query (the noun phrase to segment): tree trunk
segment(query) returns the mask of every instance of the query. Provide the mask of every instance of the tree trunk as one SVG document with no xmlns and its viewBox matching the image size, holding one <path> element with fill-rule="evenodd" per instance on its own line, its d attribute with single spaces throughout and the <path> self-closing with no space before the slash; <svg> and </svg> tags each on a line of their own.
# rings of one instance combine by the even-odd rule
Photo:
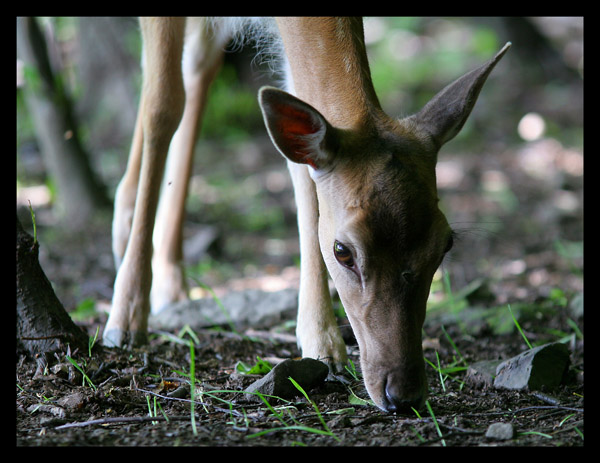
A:
<svg viewBox="0 0 600 463">
<path fill-rule="evenodd" d="M 60 78 L 53 71 L 48 56 L 46 44 L 35 18 L 17 18 L 17 50 L 19 58 L 26 64 L 26 82 L 24 93 L 26 103 L 34 124 L 44 161 L 55 184 L 57 193 L 56 204 L 58 214 L 69 228 L 83 228 L 99 209 L 109 206 L 105 188 L 94 174 L 90 165 L 88 156 L 80 143 L 76 121 L 73 115 L 72 105 Z"/>
<path fill-rule="evenodd" d="M 64 351 L 69 344 L 72 350 L 76 348 L 87 349 L 88 337 L 81 328 L 74 324 L 55 294 L 49 281 L 39 264 L 38 257 L 39 244 L 23 228 L 17 216 L 17 300 L 16 311 L 17 347 L 24 347 L 32 356 L 57 351 Z"/>
</svg>

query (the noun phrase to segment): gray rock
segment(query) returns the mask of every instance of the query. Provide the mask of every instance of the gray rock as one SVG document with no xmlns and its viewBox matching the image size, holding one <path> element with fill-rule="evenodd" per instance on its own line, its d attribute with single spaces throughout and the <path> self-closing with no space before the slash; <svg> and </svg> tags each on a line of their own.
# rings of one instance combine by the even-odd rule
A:
<svg viewBox="0 0 600 463">
<path fill-rule="evenodd" d="M 229 293 L 220 299 L 222 306 L 213 298 L 206 298 L 182 302 L 170 305 L 156 314 L 151 314 L 149 321 L 150 326 L 156 329 L 169 330 L 181 329 L 186 323 L 193 329 L 200 329 L 216 325 L 221 326 L 227 325 L 231 322 L 239 331 L 249 328 L 267 328 L 294 317 L 297 311 L 298 293 L 297 289 L 286 289 L 281 291 L 269 292 L 258 290 L 248 290 Z"/>
<path fill-rule="evenodd" d="M 487 439 L 494 440 L 509 440 L 513 438 L 514 434 L 514 430 L 513 425 L 509 423 L 498 422 L 490 425 L 487 430 L 485 435 Z"/>
<path fill-rule="evenodd" d="M 569 351 L 566 345 L 559 343 L 551 343 L 528 350 L 517 356 L 507 360 L 498 365 L 493 387 L 507 389 L 528 390 L 553 389 L 561 383 L 570 363 Z"/>
<path fill-rule="evenodd" d="M 288 377 L 292 377 L 305 391 L 318 386 L 324 382 L 329 372 L 328 366 L 324 362 L 309 358 L 304 358 L 300 360 L 288 359 L 278 364 L 265 376 L 251 384 L 246 390 L 246 392 L 259 392 L 264 395 L 271 395 L 279 397 L 283 399 L 290 400 L 302 394 L 292 383 Z M 254 397 L 259 400 L 258 396 L 247 395 L 250 397 Z"/>
</svg>

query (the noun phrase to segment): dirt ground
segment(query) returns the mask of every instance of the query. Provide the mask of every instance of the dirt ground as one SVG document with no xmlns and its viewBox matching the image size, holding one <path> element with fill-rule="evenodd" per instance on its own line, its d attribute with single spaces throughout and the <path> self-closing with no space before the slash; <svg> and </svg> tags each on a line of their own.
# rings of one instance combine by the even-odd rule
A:
<svg viewBox="0 0 600 463">
<path fill-rule="evenodd" d="M 399 445 L 422 446 L 475 446 L 498 445 L 521 446 L 582 446 L 583 412 L 582 385 L 574 382 L 550 394 L 556 402 L 544 401 L 532 393 L 487 391 L 461 386 L 460 379 L 446 382 L 444 392 L 436 373 L 429 368 L 430 395 L 429 399 L 441 436 L 430 414 L 424 411 L 420 417 L 388 415 L 371 406 L 349 403 L 349 388 L 338 382 L 330 382 L 306 393 L 316 404 L 332 435 L 321 435 L 314 431 L 273 429 L 285 427 L 264 405 L 249 401 L 238 393 L 210 393 L 213 389 L 240 391 L 254 380 L 233 374 L 234 366 L 239 360 L 251 363 L 257 357 L 298 355 L 294 344 L 268 341 L 256 342 L 222 334 L 199 332 L 200 344 L 196 349 L 196 376 L 205 394 L 196 398 L 196 435 L 190 417 L 189 393 L 168 398 L 169 387 L 175 387 L 186 379 L 173 371 L 189 371 L 189 347 L 158 339 L 147 348 L 129 352 L 106 349 L 86 358 L 87 368 L 96 389 L 81 384 L 81 374 L 69 382 L 68 373 L 34 378 L 35 364 L 21 360 L 18 369 L 19 388 L 17 394 L 17 446 L 114 446 L 178 446 L 197 445 L 220 446 L 286 446 L 297 445 L 320 446 L 388 446 Z M 271 405 L 278 408 L 288 426 L 299 424 L 321 431 L 325 429 L 312 406 L 303 397 L 288 403 L 271 400 Z M 508 422 L 514 426 L 515 437 L 506 441 L 493 441 L 485 437 L 486 429 L 495 422 Z M 512 340 L 506 337 L 486 344 L 488 355 L 497 355 Z M 471 348 L 465 346 L 462 354 L 469 358 L 485 355 L 479 346 L 473 344 Z M 154 410 L 154 396 L 160 404 L 159 421 L 149 421 L 149 405 Z M 367 397 L 358 383 L 350 385 L 357 395 Z M 451 354 L 440 354 L 440 362 L 447 362 Z M 259 431 L 274 431 L 254 437 Z M 162 420 L 162 413 L 169 417 L 169 422 Z M 582 356 L 575 354 L 575 363 Z"/>
<path fill-rule="evenodd" d="M 238 361 L 253 365 L 258 357 L 274 361 L 299 356 L 292 326 L 279 326 L 252 333 L 208 330 L 196 331 L 194 354 L 197 385 L 194 423 L 191 418 L 189 387 L 185 387 L 190 370 L 190 348 L 186 341 L 155 333 L 147 347 L 132 350 L 104 349 L 99 340 L 91 352 L 70 352 L 89 378 L 90 385 L 60 352 L 41 375 L 34 360 L 18 354 L 16 365 L 16 445 L 21 446 L 288 446 L 583 446 L 583 338 L 573 327 L 583 331 L 583 314 L 576 302 L 583 294 L 583 256 L 576 244 L 583 241 L 582 155 L 549 139 L 506 150 L 494 150 L 482 156 L 441 156 L 438 172 L 441 196 L 459 237 L 450 259 L 442 265 L 451 277 L 454 297 L 467 305 L 461 310 L 431 310 L 424 329 L 425 357 L 434 365 L 463 367 L 481 360 L 508 358 L 528 349 L 520 333 L 513 326 L 501 328 L 488 315 L 511 304 L 529 341 L 536 344 L 564 339 L 572 353 L 569 379 L 558 390 L 538 392 L 482 389 L 465 382 L 465 369 L 441 375 L 427 364 L 431 411 L 423 410 L 419 416 L 390 415 L 350 397 L 369 398 L 359 380 L 350 379 L 348 385 L 334 380 L 306 392 L 320 413 L 301 395 L 291 402 L 269 401 L 279 417 L 263 403 L 252 402 L 240 391 L 256 379 L 235 372 Z M 100 334 L 107 315 L 98 309 L 110 302 L 113 275 L 108 218 L 84 234 L 75 236 L 53 231 L 55 223 L 50 210 L 40 209 L 37 213 L 42 265 L 69 312 L 84 298 L 95 299 L 98 311 L 78 322 L 92 337 L 99 326 Z M 250 268 L 233 255 L 239 248 L 226 242 L 220 246 L 220 259 L 237 268 L 220 279 L 208 271 L 204 278 L 222 292 L 241 282 L 256 282 L 295 271 L 290 257 L 268 252 L 268 233 L 233 231 L 226 235 L 226 240 L 241 241 L 261 255 Z M 498 422 L 511 423 L 515 433 L 509 440 L 491 440 L 485 436 L 490 425 Z M 266 198 L 274 203 L 293 204 L 288 183 Z M 287 233 L 280 242 L 295 243 L 293 210 L 284 212 Z M 479 277 L 483 283 L 465 297 L 460 290 Z M 526 170 L 538 162 L 547 168 L 543 176 Z M 350 346 L 351 359 L 358 365 L 358 348 Z M 189 229 L 202 220 L 192 212 Z M 454 176 L 458 165 L 465 176 L 458 182 Z M 457 363 L 458 353 L 447 339 L 451 339 L 465 361 Z M 286 174 L 282 162 L 273 171 Z M 484 310 L 473 319 L 474 308 Z M 247 181 L 251 173 L 240 172 Z"/>
<path fill-rule="evenodd" d="M 248 401 L 242 394 L 210 392 L 214 390 L 240 391 L 254 380 L 233 373 L 237 361 L 252 363 L 257 355 L 263 358 L 278 356 L 284 358 L 298 354 L 293 343 L 273 342 L 266 338 L 258 343 L 226 333 L 197 332 L 200 342 L 196 347 L 196 377 L 200 383 L 196 397 L 194 433 L 190 415 L 189 393 L 168 397 L 170 390 L 187 382 L 181 373 L 189 371 L 190 353 L 188 346 L 157 338 L 147 348 L 130 351 L 103 349 L 88 357 L 82 353 L 73 353 L 74 357 L 86 358 L 86 369 L 96 389 L 82 383 L 81 375 L 74 374 L 70 381 L 68 371 L 34 377 L 35 363 L 22 359 L 18 362 L 17 381 L 17 446 L 186 446 L 195 445 L 220 446 L 393 446 L 398 445 L 421 446 L 582 446 L 583 440 L 583 386 L 576 378 L 558 390 L 545 394 L 474 389 L 461 383 L 461 376 L 446 381 L 443 390 L 438 374 L 429 367 L 430 403 L 434 418 L 425 410 L 420 417 L 388 415 L 369 405 L 349 403 L 349 387 L 338 382 L 327 382 L 321 387 L 307 392 L 318 408 L 331 435 L 318 434 L 325 429 L 314 409 L 303 397 L 286 403 L 275 400 L 269 401 L 283 416 L 284 424 L 263 404 Z M 508 346 L 520 346 L 518 334 L 477 342 L 461 342 L 459 348 L 466 359 L 488 357 L 515 353 Z M 507 441 L 491 441 L 484 435 L 489 426 L 498 422 L 512 423 L 516 435 Z M 582 350 L 579 345 L 572 359 L 578 370 L 583 370 Z M 443 347 L 438 353 L 442 364 L 453 361 L 450 349 Z M 358 396 L 367 398 L 364 388 L 356 381 L 349 385 Z M 148 409 L 156 413 L 154 398 L 160 403 L 159 420 L 151 421 Z M 314 430 L 280 429 L 297 424 Z M 435 355 L 430 351 L 425 355 L 435 363 Z M 432 335 L 442 338 L 442 332 L 432 331 Z"/>
</svg>

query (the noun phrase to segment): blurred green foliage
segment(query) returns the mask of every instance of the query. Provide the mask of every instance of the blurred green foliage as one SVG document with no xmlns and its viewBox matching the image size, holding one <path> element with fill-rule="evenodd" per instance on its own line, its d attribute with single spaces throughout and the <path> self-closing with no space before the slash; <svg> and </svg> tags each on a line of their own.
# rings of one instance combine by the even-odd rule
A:
<svg viewBox="0 0 600 463">
<path fill-rule="evenodd" d="M 383 104 L 400 91 L 408 105 L 403 111 L 410 112 L 416 111 L 444 86 L 470 69 L 491 57 L 500 47 L 499 39 L 496 32 L 490 26 L 471 22 L 463 18 L 434 19 L 433 18 L 367 18 L 365 23 L 367 42 L 370 34 L 375 36 L 368 45 L 373 81 Z M 409 95 L 414 95 L 414 99 L 409 99 Z"/>
<path fill-rule="evenodd" d="M 231 65 L 224 65 L 217 78 L 211 87 L 210 94 L 206 109 L 206 114 L 202 126 L 202 135 L 209 138 L 232 139 L 243 139 L 249 137 L 263 126 L 256 94 L 239 80 L 235 68 Z"/>
<path fill-rule="evenodd" d="M 448 18 L 414 17 L 387 17 L 383 18 L 365 18 L 365 30 L 373 80 L 382 105 L 389 114 L 400 116 L 416 112 L 438 91 L 453 80 L 488 59 L 504 44 L 499 21 L 457 17 Z M 239 140 L 251 137 L 264 128 L 252 82 L 241 82 L 234 66 L 227 61 L 212 87 L 201 134 L 205 138 Z M 70 50 L 77 48 L 77 32 L 81 22 L 74 18 L 42 18 L 41 22 L 52 25 L 56 40 L 66 51 L 61 62 L 70 93 L 75 100 L 83 97 L 82 92 L 94 92 L 94 87 L 78 81 L 74 69 L 77 65 Z M 530 109 L 521 106 L 521 101 L 508 102 L 508 108 L 498 108 L 497 104 L 505 101 L 509 83 L 497 84 L 494 92 L 484 92 L 476 110 L 483 113 L 495 113 L 499 110 L 516 112 L 520 118 Z M 570 95 L 560 83 L 549 80 L 539 83 L 541 90 L 538 100 L 555 108 L 568 107 Z M 132 26 L 123 30 L 122 51 L 137 63 L 142 45 L 137 26 L 132 18 Z M 24 141 L 35 137 L 21 98 L 17 92 L 17 152 Z M 105 107 L 101 97 L 97 109 L 102 115 L 86 115 L 87 119 L 79 120 L 81 134 L 91 134 L 91 127 L 98 127 L 98 121 L 110 121 L 117 109 Z M 575 143 L 582 138 L 582 131 L 548 119 L 548 132 L 555 137 L 560 134 Z M 477 144 L 477 131 L 473 131 L 470 119 L 458 138 L 469 138 Z M 498 79 L 507 74 L 509 64 L 503 62 L 490 79 Z M 511 95 L 518 95 L 518 85 L 525 84 L 514 80 L 510 82 Z M 126 156 L 130 143 L 121 141 L 124 145 L 117 148 Z M 129 140 L 131 136 L 115 134 L 112 140 Z M 118 62 L 106 62 L 108 75 L 111 66 L 121 66 Z M 138 75 L 133 78 L 138 84 L 131 86 L 139 91 L 139 68 Z M 113 150 L 114 146 L 98 147 L 105 152 Z M 518 75 L 527 75 L 521 63 Z M 527 47 L 528 43 L 518 43 L 515 47 Z M 509 132 L 516 137 L 515 129 Z M 532 94 L 538 91 L 532 87 Z"/>
</svg>

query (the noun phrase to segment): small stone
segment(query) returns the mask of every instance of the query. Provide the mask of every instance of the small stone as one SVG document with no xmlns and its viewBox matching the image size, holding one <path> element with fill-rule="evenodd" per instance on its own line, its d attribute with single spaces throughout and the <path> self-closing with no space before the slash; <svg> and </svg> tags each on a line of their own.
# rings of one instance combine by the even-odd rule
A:
<svg viewBox="0 0 600 463">
<path fill-rule="evenodd" d="M 494 387 L 499 388 L 517 390 L 531 390 L 552 389 L 560 385 L 568 368 L 570 360 L 568 348 L 563 343 L 551 343 L 528 350 L 517 356 L 507 360 L 498 365 L 494 382 Z"/>
<path fill-rule="evenodd" d="M 66 409 L 71 409 L 76 410 L 81 409 L 85 405 L 86 399 L 85 395 L 79 392 L 75 392 L 65 396 L 57 400 L 57 404 Z"/>
<path fill-rule="evenodd" d="M 514 430 L 513 425 L 509 423 L 498 422 L 490 425 L 487 430 L 485 435 L 487 439 L 494 440 L 509 440 L 513 438 L 514 434 Z"/>
<path fill-rule="evenodd" d="M 246 390 L 246 392 L 259 392 L 264 395 L 273 395 L 288 400 L 302 394 L 288 378 L 292 377 L 305 391 L 318 386 L 324 382 L 329 372 L 328 366 L 323 362 L 309 358 L 304 358 L 300 360 L 294 360 L 288 359 L 275 366 L 267 375 L 251 384 Z"/>
</svg>

